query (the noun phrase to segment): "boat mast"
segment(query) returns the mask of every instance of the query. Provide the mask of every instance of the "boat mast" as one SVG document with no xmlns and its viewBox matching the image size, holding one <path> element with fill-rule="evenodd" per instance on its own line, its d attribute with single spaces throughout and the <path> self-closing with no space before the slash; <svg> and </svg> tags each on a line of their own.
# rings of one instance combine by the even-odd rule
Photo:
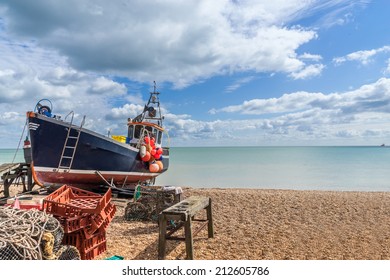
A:
<svg viewBox="0 0 390 280">
<path fill-rule="evenodd" d="M 164 118 L 161 113 L 160 105 L 159 96 L 160 93 L 156 90 L 156 83 L 154 80 L 154 88 L 153 92 L 150 92 L 150 96 L 148 101 L 144 108 L 143 112 L 135 118 L 134 118 L 133 122 L 142 122 L 145 120 L 150 120 L 157 121 L 157 123 L 161 128 L 162 126 L 162 122 Z"/>
</svg>

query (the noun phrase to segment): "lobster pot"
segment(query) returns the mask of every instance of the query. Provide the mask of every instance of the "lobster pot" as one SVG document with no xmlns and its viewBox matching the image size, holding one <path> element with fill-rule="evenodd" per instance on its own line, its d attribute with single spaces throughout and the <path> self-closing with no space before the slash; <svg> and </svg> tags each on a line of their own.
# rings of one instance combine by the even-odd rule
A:
<svg viewBox="0 0 390 280">
<path fill-rule="evenodd" d="M 0 260 L 27 260 L 58 259 L 60 254 L 62 259 L 76 259 L 80 259 L 80 254 L 73 250 L 72 254 L 67 254 L 63 255 L 67 248 L 63 248 L 62 243 L 64 232 L 58 220 L 51 215 L 36 209 L 23 210 L 23 209 L 4 208 L 0 208 Z"/>
<path fill-rule="evenodd" d="M 57 258 L 59 260 L 80 260 L 81 258 L 79 250 L 75 247 L 73 246 L 65 245 L 63 246 L 62 246 Z"/>
<path fill-rule="evenodd" d="M 45 225 L 45 232 L 48 232 L 52 234 L 54 238 L 54 242 L 53 247 L 54 252 L 57 252 L 60 248 L 62 245 L 62 241 L 64 236 L 64 232 L 63 228 L 60 223 L 57 219 L 51 216 L 50 216 L 48 221 Z"/>
<path fill-rule="evenodd" d="M 158 214 L 165 209 L 181 201 L 182 197 L 182 189 L 179 187 L 163 186 L 165 187 L 155 187 L 151 186 L 141 187 L 140 185 L 140 197 L 128 203 L 125 209 L 125 219 L 129 221 L 158 221 Z"/>
<path fill-rule="evenodd" d="M 0 260 L 23 260 L 23 250 L 20 248 L 13 246 L 12 242 L 6 242 L 2 241 L 4 242 L 0 242 Z"/>
</svg>

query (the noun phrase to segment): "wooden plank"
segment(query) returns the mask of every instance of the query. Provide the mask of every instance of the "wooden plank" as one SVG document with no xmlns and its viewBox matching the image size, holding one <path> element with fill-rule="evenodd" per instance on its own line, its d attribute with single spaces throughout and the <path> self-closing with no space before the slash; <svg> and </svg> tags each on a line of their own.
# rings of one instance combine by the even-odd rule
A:
<svg viewBox="0 0 390 280">
<path fill-rule="evenodd" d="M 209 200 L 211 200 L 207 197 L 193 196 L 195 197 L 190 197 L 166 209 L 162 211 L 164 214 L 171 215 L 181 215 L 182 219 L 187 217 L 191 217 L 195 215 L 198 211 L 203 209 L 207 207 L 209 204 Z"/>
<path fill-rule="evenodd" d="M 18 168 L 19 168 L 20 164 L 21 163 L 5 163 L 0 165 L 0 175 L 2 175 L 4 173 L 12 171 Z"/>
</svg>

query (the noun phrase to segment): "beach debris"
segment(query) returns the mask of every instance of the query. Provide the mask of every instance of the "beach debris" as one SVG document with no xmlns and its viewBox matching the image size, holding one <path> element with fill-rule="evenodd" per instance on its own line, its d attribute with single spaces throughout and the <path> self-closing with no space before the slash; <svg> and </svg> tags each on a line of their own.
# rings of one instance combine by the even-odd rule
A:
<svg viewBox="0 0 390 280">
<path fill-rule="evenodd" d="M 21 195 L 19 196 L 12 197 L 8 199 L 7 200 L 7 204 L 6 202 L 5 206 L 9 206 L 13 208 L 20 209 L 26 209 L 24 210 L 33 209 L 42 210 L 42 205 L 44 196 L 40 195 Z"/>
<path fill-rule="evenodd" d="M 60 223 L 64 230 L 64 237 L 62 243 L 65 245 L 75 246 L 80 252 L 81 259 L 86 260 L 90 260 L 95 258 L 102 253 L 106 251 L 106 230 L 115 215 L 116 209 L 115 205 L 111 201 L 111 188 L 103 196 L 98 194 L 67 185 L 64 185 L 58 189 L 43 200 L 43 209 L 54 216 Z"/>
<path fill-rule="evenodd" d="M 112 256 L 104 259 L 107 260 L 122 260 L 125 258 L 123 257 L 118 255 L 114 255 Z"/>
<path fill-rule="evenodd" d="M 48 260 L 61 259 L 65 260 L 76 259 L 80 259 L 80 255 L 76 247 L 70 248 L 73 254 L 63 254 L 63 252 L 70 249 L 62 247 L 62 241 L 64 232 L 58 220 L 51 215 L 36 209 L 25 210 L 8 207 L 2 207 L 0 210 L 0 260 Z"/>
<path fill-rule="evenodd" d="M 163 210 L 167 208 L 180 201 L 182 194 L 182 190 L 180 187 L 166 186 L 137 186 L 135 191 L 133 200 L 128 203 L 125 209 L 125 219 L 129 221 L 158 221 L 158 214 Z"/>
</svg>

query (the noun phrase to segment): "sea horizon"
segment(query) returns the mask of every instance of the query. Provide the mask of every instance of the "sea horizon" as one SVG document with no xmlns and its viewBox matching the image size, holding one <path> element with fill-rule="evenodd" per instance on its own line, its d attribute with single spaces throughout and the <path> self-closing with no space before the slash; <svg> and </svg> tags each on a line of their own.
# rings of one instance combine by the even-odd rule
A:
<svg viewBox="0 0 390 280">
<path fill-rule="evenodd" d="M 369 145 L 365 146 L 347 146 L 224 146 L 170 147 L 170 165 L 168 171 L 156 177 L 156 185 L 164 185 L 201 188 L 245 188 L 268 189 L 319 190 L 342 191 L 390 191 L 390 151 L 387 147 Z M 23 148 L 15 155 L 15 149 L 2 149 L 0 151 L 0 163 L 10 163 L 14 157 L 16 162 L 23 162 Z"/>
</svg>

